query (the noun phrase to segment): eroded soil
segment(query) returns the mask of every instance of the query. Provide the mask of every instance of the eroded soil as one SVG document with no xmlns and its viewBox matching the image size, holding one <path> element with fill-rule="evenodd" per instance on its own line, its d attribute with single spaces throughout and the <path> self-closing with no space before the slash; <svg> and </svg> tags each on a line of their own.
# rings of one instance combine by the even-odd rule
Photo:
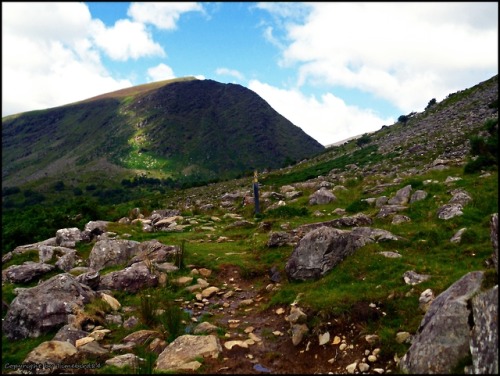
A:
<svg viewBox="0 0 500 376">
<path fill-rule="evenodd" d="M 221 293 L 210 298 L 210 303 L 206 307 L 194 313 L 194 317 L 204 315 L 211 315 L 208 321 L 225 331 L 227 337 L 221 338 L 222 354 L 216 359 L 207 358 L 203 360 L 203 367 L 194 373 L 215 374 L 251 374 L 268 373 L 291 374 L 315 374 L 324 373 L 343 374 L 347 373 L 347 366 L 356 362 L 363 362 L 369 365 L 369 369 L 362 373 L 388 373 L 396 371 L 394 361 L 390 359 L 383 359 L 379 356 L 376 361 L 369 361 L 368 357 L 377 346 L 366 341 L 365 334 L 361 334 L 362 327 L 348 321 L 340 322 L 339 320 L 323 323 L 320 333 L 309 332 L 298 346 L 293 345 L 290 333 L 290 323 L 285 320 L 290 311 L 290 306 L 276 307 L 263 310 L 264 303 L 269 301 L 271 294 L 265 287 L 257 291 L 256 285 L 267 285 L 270 281 L 262 284 L 262 276 L 260 281 L 244 279 L 236 266 L 226 265 L 221 268 L 215 277 L 211 277 L 212 284 L 222 288 Z M 247 348 L 236 345 L 229 349 L 224 344 L 231 341 L 244 341 L 250 338 L 257 338 L 254 344 L 249 344 Z M 330 335 L 330 340 L 324 345 L 319 345 L 319 336 L 327 331 Z M 234 290 L 234 295 L 224 299 L 222 292 Z M 344 341 L 334 344 L 335 335 Z M 347 344 L 347 349 L 341 350 L 341 343 Z M 279 307 L 285 312 L 278 315 Z M 250 298 L 252 303 L 247 305 L 241 303 L 248 303 Z M 358 368 L 354 373 L 361 373 Z"/>
</svg>

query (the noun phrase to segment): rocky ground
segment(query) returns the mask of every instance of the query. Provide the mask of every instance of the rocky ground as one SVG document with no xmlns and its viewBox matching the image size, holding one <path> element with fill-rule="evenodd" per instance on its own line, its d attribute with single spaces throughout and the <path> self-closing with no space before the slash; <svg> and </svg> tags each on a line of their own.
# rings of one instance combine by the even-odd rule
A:
<svg viewBox="0 0 500 376">
<path fill-rule="evenodd" d="M 248 374 L 271 373 L 296 374 L 317 374 L 326 373 L 341 374 L 358 372 L 364 367 L 364 373 L 388 373 L 396 371 L 396 365 L 392 359 L 384 359 L 378 355 L 377 345 L 367 342 L 361 326 L 348 321 L 340 321 L 328 322 L 323 325 L 324 330 L 320 333 L 308 333 L 296 347 L 292 342 L 289 323 L 286 319 L 291 307 L 274 307 L 270 309 L 261 309 L 270 297 L 269 288 L 279 288 L 279 284 L 267 284 L 268 289 L 264 288 L 259 290 L 254 287 L 263 281 L 243 279 L 237 267 L 226 265 L 217 274 L 217 280 L 221 287 L 220 293 L 210 298 L 206 306 L 211 308 L 193 309 L 193 318 L 205 314 L 212 315 L 209 321 L 226 332 L 225 338 L 220 339 L 223 351 L 217 359 L 205 358 L 202 368 L 193 373 L 216 374 Z M 234 295 L 228 298 L 223 298 L 226 291 L 235 291 Z M 324 341 L 329 337 L 325 344 L 319 344 L 321 334 Z"/>
</svg>

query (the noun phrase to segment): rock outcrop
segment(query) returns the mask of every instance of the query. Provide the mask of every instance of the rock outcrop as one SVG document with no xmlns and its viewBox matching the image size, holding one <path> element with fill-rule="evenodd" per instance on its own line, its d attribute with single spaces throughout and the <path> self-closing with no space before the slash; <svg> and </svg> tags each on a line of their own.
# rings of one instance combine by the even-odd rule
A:
<svg viewBox="0 0 500 376">
<path fill-rule="evenodd" d="M 31 337 L 37 337 L 44 333 L 62 326 L 68 322 L 68 315 L 73 313 L 75 309 L 82 307 L 96 297 L 95 293 L 87 286 L 81 284 L 71 275 L 67 273 L 63 273 L 55 276 L 35 287 L 23 289 L 12 302 L 3 322 L 3 330 L 8 339 L 21 339 Z"/>
</svg>

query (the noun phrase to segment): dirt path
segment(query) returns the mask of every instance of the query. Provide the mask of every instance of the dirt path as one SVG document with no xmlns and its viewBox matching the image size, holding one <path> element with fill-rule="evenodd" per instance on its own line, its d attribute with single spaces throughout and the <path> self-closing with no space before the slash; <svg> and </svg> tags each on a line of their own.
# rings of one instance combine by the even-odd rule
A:
<svg viewBox="0 0 500 376">
<path fill-rule="evenodd" d="M 200 373 L 215 374 L 249 374 L 268 373 L 301 374 L 329 373 L 340 374 L 347 373 L 346 367 L 355 362 L 363 362 L 369 365 L 369 369 L 364 373 L 383 373 L 394 372 L 394 362 L 380 359 L 369 361 L 368 357 L 377 346 L 368 343 L 354 323 L 325 323 L 323 333 L 328 331 L 331 339 L 324 345 L 319 344 L 318 333 L 309 333 L 299 345 L 293 346 L 290 334 L 290 325 L 285 319 L 291 308 L 286 306 L 262 310 L 263 304 L 267 302 L 271 295 L 265 288 L 258 291 L 255 289 L 256 281 L 245 280 L 236 266 L 224 266 L 217 274 L 218 287 L 222 287 L 221 293 L 210 298 L 210 304 L 197 314 L 207 314 L 212 316 L 208 321 L 225 330 L 226 338 L 221 339 L 223 351 L 219 359 L 205 359 Z M 252 338 L 246 348 L 235 344 L 229 349 L 231 341 L 244 341 Z M 348 346 L 343 351 L 340 347 L 341 343 L 333 344 L 336 335 Z M 235 291 L 231 297 L 224 298 L 222 292 Z M 281 308 L 285 311 L 279 315 L 276 311 Z"/>
</svg>

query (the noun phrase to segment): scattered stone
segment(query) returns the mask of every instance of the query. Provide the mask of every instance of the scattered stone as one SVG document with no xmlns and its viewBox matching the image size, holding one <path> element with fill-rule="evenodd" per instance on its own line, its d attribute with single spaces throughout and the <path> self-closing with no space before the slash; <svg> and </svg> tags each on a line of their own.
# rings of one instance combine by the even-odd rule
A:
<svg viewBox="0 0 500 376">
<path fill-rule="evenodd" d="M 330 333 L 328 332 L 322 333 L 324 334 L 319 335 L 319 345 L 323 345 L 327 344 L 330 340 Z"/>
<path fill-rule="evenodd" d="M 165 350 L 159 355 L 155 365 L 155 370 L 165 372 L 173 372 L 185 370 L 197 370 L 202 364 L 195 358 L 204 358 L 206 357 L 217 358 L 222 351 L 219 339 L 214 335 L 199 336 L 191 335 L 184 335 L 177 338 L 165 348 Z"/>
<path fill-rule="evenodd" d="M 409 332 L 398 332 L 396 335 L 396 341 L 399 343 L 404 343 L 408 341 L 410 339 L 411 335 Z"/>
<path fill-rule="evenodd" d="M 404 273 L 403 278 L 406 284 L 411 285 L 415 285 L 423 282 L 427 280 L 432 276 L 428 275 L 419 274 L 414 271 L 408 271 Z"/>
<path fill-rule="evenodd" d="M 347 366 L 346 365 L 346 369 L 349 374 L 353 374 L 355 371 L 357 367 L 357 362 L 353 362 L 355 363 L 352 363 Z"/>
<path fill-rule="evenodd" d="M 83 338 L 77 339 L 75 342 L 75 347 L 78 348 L 90 342 L 95 341 L 95 338 L 91 337 L 85 337 Z"/>
<path fill-rule="evenodd" d="M 301 343 L 304 337 L 304 335 L 308 333 L 309 331 L 308 327 L 304 324 L 293 324 L 291 328 L 292 332 L 292 342 L 294 346 L 296 346 Z"/>
<path fill-rule="evenodd" d="M 367 372 L 370 368 L 370 367 L 367 363 L 361 362 L 358 364 L 358 368 L 360 372 Z"/>
<path fill-rule="evenodd" d="M 433 291 L 430 289 L 426 289 L 426 290 L 422 292 L 419 298 L 419 307 L 423 312 L 427 312 L 428 309 L 435 298 L 434 295 Z"/>
<path fill-rule="evenodd" d="M 118 301 L 118 300 L 111 296 L 102 292 L 101 293 L 101 297 L 105 302 L 109 304 L 113 311 L 117 311 L 121 308 L 121 304 Z"/>
<path fill-rule="evenodd" d="M 128 354 L 119 355 L 110 359 L 106 360 L 105 363 L 107 365 L 116 366 L 114 367 L 122 368 L 126 366 L 138 368 L 139 363 L 146 361 L 145 360 L 131 353 L 126 353 Z"/>
</svg>

